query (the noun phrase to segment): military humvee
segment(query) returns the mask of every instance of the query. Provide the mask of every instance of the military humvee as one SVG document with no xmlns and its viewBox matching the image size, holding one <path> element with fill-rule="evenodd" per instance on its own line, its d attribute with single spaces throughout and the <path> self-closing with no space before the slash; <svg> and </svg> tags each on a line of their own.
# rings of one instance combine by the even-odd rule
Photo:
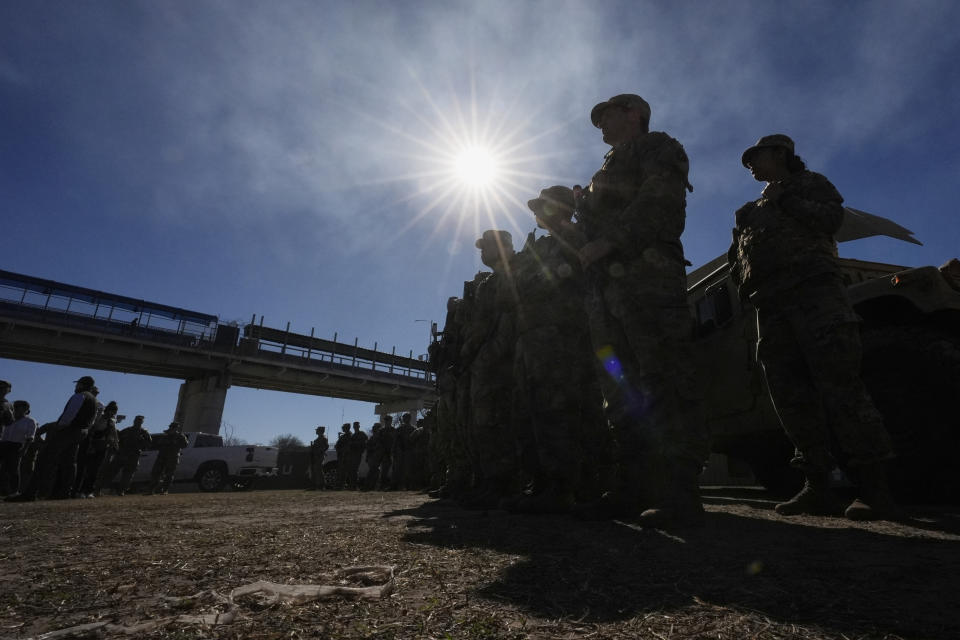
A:
<svg viewBox="0 0 960 640">
<path fill-rule="evenodd" d="M 843 275 L 856 311 L 862 318 L 863 378 L 893 437 L 898 455 L 890 467 L 891 485 L 902 500 L 942 501 L 960 498 L 960 475 L 956 470 L 956 459 L 960 452 L 960 282 L 956 266 L 912 268 L 840 257 Z M 694 320 L 699 370 L 705 373 L 704 386 L 713 451 L 747 463 L 757 481 L 778 494 L 790 494 L 802 485 L 802 476 L 787 464 L 794 449 L 783 433 L 766 390 L 763 374 L 755 358 L 756 318 L 752 305 L 740 303 L 724 255 L 688 273 L 688 300 Z M 846 224 L 837 241 L 884 234 L 919 244 L 906 230 L 885 219 L 848 208 Z"/>
</svg>

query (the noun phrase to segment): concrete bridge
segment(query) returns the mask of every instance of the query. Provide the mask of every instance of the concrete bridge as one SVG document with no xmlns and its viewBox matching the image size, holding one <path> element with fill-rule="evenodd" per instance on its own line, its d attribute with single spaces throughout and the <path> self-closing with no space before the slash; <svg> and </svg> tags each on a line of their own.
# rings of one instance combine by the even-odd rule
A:
<svg viewBox="0 0 960 640">
<path fill-rule="evenodd" d="M 219 433 L 227 389 L 232 385 L 379 403 L 378 413 L 421 408 L 435 402 L 434 381 L 427 362 L 415 357 L 359 347 L 356 340 L 351 344 L 296 333 L 264 326 L 253 319 L 243 327 L 220 324 L 216 316 L 0 270 L 0 357 L 185 380 L 181 386 L 175 416 L 189 430 Z"/>
</svg>

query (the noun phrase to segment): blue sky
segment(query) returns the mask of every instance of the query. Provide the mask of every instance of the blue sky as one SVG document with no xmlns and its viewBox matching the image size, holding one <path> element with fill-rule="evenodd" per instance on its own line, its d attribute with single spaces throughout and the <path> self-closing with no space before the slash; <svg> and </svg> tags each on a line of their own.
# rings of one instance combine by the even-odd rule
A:
<svg viewBox="0 0 960 640">
<path fill-rule="evenodd" d="M 851 206 L 894 219 L 915 232 L 923 247 L 878 237 L 842 245 L 840 254 L 913 266 L 939 264 L 960 253 L 960 152 L 959 3 L 933 0 L 854 2 L 414 2 L 92 1 L 84 3 L 8 0 L 0 4 L 0 202 L 5 214 L 0 268 L 218 315 L 224 322 L 264 314 L 265 324 L 309 333 L 424 354 L 429 323 L 443 320 L 446 299 L 481 267 L 473 241 L 486 227 L 511 229 L 518 249 L 533 223 L 524 203 L 546 185 L 587 183 L 607 148 L 587 118 L 592 105 L 621 92 L 639 93 L 652 104 L 652 129 L 666 131 L 684 143 L 692 162 L 685 238 L 687 257 L 697 266 L 727 250 L 733 211 L 762 188 L 738 163 L 741 152 L 763 134 L 791 134 L 810 168 L 830 177 Z M 235 388 L 228 395 L 224 418 L 242 439 L 263 442 L 282 432 L 310 439 L 314 425 L 374 420 L 372 405 Z M 0 359 L 0 376 L 14 383 L 12 398 L 28 399 L 41 422 L 56 418 L 80 370 Z M 179 381 L 94 371 L 105 400 L 116 399 L 125 414 L 144 413 L 155 428 L 172 419 Z M 455 155 L 469 144 L 493 149 L 501 160 L 501 178 L 483 190 L 464 185 L 452 175 Z"/>
</svg>

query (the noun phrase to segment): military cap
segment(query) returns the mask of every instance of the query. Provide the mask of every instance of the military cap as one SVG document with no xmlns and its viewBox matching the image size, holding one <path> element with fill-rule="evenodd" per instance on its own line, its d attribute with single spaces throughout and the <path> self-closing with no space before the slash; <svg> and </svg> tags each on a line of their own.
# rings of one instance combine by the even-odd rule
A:
<svg viewBox="0 0 960 640">
<path fill-rule="evenodd" d="M 482 246 L 490 243 L 494 243 L 498 246 L 513 247 L 512 236 L 508 231 L 502 230 L 487 230 L 483 232 L 482 237 L 476 240 L 475 245 L 476 248 L 482 248 Z"/>
<path fill-rule="evenodd" d="M 538 216 L 543 213 L 543 206 L 548 202 L 556 206 L 565 208 L 571 211 L 575 208 L 574 190 L 562 185 L 555 185 L 541 190 L 539 197 L 528 201 L 528 207 Z"/>
<path fill-rule="evenodd" d="M 325 426 L 317 426 L 315 430 L 315 432 L 320 433 L 325 432 Z"/>
<path fill-rule="evenodd" d="M 590 118 L 594 126 L 599 128 L 601 115 L 609 106 L 619 106 L 631 110 L 639 110 L 643 115 L 645 120 L 649 122 L 651 114 L 651 110 L 649 104 L 640 96 L 633 94 L 622 94 L 613 97 L 606 101 L 596 104 L 591 111 Z"/>
<path fill-rule="evenodd" d="M 95 381 L 93 377 L 89 376 L 84 376 L 73 382 L 81 384 L 87 388 L 91 388 L 95 386 Z"/>
<path fill-rule="evenodd" d="M 19 408 L 23 408 L 24 410 L 29 411 L 30 409 L 30 405 L 28 401 L 22 400 L 15 400 L 13 404 L 15 409 Z"/>
<path fill-rule="evenodd" d="M 771 134 L 760 138 L 757 143 L 743 152 L 741 159 L 742 165 L 746 168 L 751 157 L 759 148 L 786 148 L 792 155 L 794 152 L 794 143 L 791 138 L 783 134 Z"/>
<path fill-rule="evenodd" d="M 12 384 L 5 380 L 0 380 L 0 388 L 12 388 Z"/>
</svg>

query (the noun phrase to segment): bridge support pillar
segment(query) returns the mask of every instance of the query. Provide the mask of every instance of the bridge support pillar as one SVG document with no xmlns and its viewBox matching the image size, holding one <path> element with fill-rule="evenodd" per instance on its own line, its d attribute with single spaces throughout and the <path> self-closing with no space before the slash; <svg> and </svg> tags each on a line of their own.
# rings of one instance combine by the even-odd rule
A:
<svg viewBox="0 0 960 640">
<path fill-rule="evenodd" d="M 174 419 L 182 424 L 184 431 L 197 431 L 219 435 L 227 391 L 229 384 L 223 375 L 211 375 L 200 378 L 188 379 L 181 385 Z"/>
</svg>

